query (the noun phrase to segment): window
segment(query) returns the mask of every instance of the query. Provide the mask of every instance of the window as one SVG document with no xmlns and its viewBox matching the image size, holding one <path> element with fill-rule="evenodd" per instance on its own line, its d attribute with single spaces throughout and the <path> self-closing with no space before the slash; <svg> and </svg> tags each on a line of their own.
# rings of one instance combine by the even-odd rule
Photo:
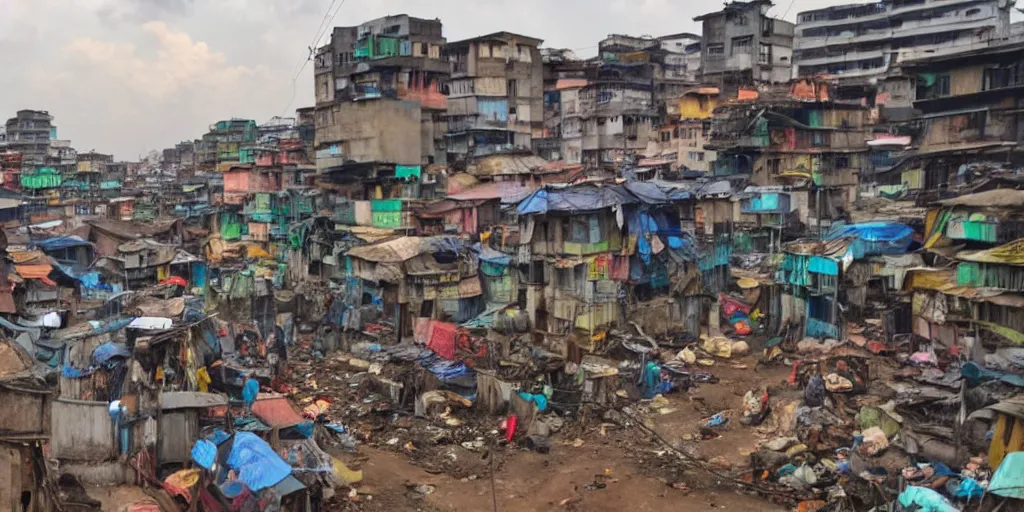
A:
<svg viewBox="0 0 1024 512">
<path fill-rule="evenodd" d="M 763 17 L 761 20 L 762 35 L 766 37 L 771 36 L 774 32 L 774 19 L 766 17 Z"/>
<path fill-rule="evenodd" d="M 724 44 L 720 43 L 714 43 L 708 45 L 707 50 L 707 55 L 724 55 Z"/>
<path fill-rule="evenodd" d="M 850 160 L 849 156 L 837 156 L 835 160 L 835 165 L 833 166 L 837 169 L 844 169 L 850 167 Z"/>
<path fill-rule="evenodd" d="M 936 94 L 939 96 L 946 96 L 950 95 L 950 77 L 948 74 L 944 74 L 937 77 L 935 84 L 936 90 Z"/>
<path fill-rule="evenodd" d="M 772 49 L 770 44 L 761 43 L 759 49 L 759 58 L 758 62 L 761 64 L 772 64 Z"/>
<path fill-rule="evenodd" d="M 752 36 L 742 37 L 732 39 L 731 54 L 732 56 L 743 54 L 747 54 L 751 53 L 752 40 Z"/>
<path fill-rule="evenodd" d="M 743 26 L 747 25 L 747 19 L 745 13 L 738 13 L 734 12 L 727 15 L 727 21 L 739 26 Z"/>
<path fill-rule="evenodd" d="M 703 162 L 704 160 L 704 156 L 705 156 L 704 152 L 690 152 L 689 151 L 688 156 L 691 161 L 699 162 Z"/>
<path fill-rule="evenodd" d="M 666 131 L 662 131 L 661 133 L 660 131 L 660 138 L 661 142 L 668 142 L 671 140 L 671 136 L 670 132 Z"/>
<path fill-rule="evenodd" d="M 981 134 L 984 128 L 987 116 L 987 111 L 982 111 L 978 112 L 974 112 L 966 115 L 967 123 L 964 130 L 971 130 L 980 132 Z"/>
<path fill-rule="evenodd" d="M 777 158 L 767 160 L 767 168 L 768 172 L 772 174 L 776 174 L 780 173 L 781 164 L 781 160 Z"/>
<path fill-rule="evenodd" d="M 680 136 L 680 128 L 676 127 L 674 127 L 672 133 L 672 138 L 674 139 L 678 139 Z"/>
<path fill-rule="evenodd" d="M 518 97 L 517 80 L 513 79 L 507 81 L 507 92 L 509 97 L 512 98 Z"/>
<path fill-rule="evenodd" d="M 602 239 L 602 232 L 600 220 L 597 215 L 577 215 L 562 220 L 563 236 L 566 242 L 587 244 L 600 242 Z"/>
</svg>

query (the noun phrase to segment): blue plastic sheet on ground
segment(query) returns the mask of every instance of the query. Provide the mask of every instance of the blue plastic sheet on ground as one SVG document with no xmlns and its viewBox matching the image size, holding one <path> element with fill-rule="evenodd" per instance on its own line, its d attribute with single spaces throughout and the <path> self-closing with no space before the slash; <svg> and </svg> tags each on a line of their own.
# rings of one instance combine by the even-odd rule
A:
<svg viewBox="0 0 1024 512">
<path fill-rule="evenodd" d="M 217 446 L 213 442 L 203 439 L 201 439 L 196 442 L 191 451 L 192 460 L 202 467 L 209 470 L 213 465 L 216 459 L 217 451 Z"/>
<path fill-rule="evenodd" d="M 274 485 L 281 481 L 291 474 L 291 467 L 275 452 L 271 446 L 254 434 L 239 431 L 235 435 L 232 447 L 227 459 L 227 465 L 238 473 L 239 479 L 246 487 L 255 492 Z"/>
<path fill-rule="evenodd" d="M 928 488 L 913 486 L 909 486 L 899 495 L 898 500 L 902 506 L 912 510 L 914 506 L 921 507 L 917 509 L 920 512 L 960 512 L 947 498 L 936 491 Z"/>
<path fill-rule="evenodd" d="M 656 363 L 648 362 L 643 371 L 641 386 L 642 394 L 643 398 L 648 399 L 654 398 L 657 394 L 668 393 L 671 389 L 671 383 L 661 380 L 661 368 Z"/>
<path fill-rule="evenodd" d="M 983 497 L 985 490 L 976 480 L 969 478 L 963 478 L 952 494 L 957 498 L 970 500 Z"/>
<path fill-rule="evenodd" d="M 417 360 L 419 364 L 429 371 L 443 384 L 452 385 L 469 388 L 475 388 L 476 385 L 475 372 L 466 366 L 464 362 L 458 361 L 449 361 L 428 350 L 421 353 Z"/>
<path fill-rule="evenodd" d="M 1012 452 L 1006 455 L 993 475 L 988 488 L 988 492 L 1002 497 L 1017 499 L 1024 499 L 1024 452 Z"/>
</svg>

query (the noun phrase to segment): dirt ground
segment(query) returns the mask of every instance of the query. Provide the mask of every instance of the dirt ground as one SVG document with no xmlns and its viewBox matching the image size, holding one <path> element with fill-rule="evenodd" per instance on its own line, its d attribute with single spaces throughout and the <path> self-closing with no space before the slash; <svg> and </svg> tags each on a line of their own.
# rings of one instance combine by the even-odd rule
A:
<svg viewBox="0 0 1024 512">
<path fill-rule="evenodd" d="M 636 466 L 613 447 L 584 445 L 580 447 L 558 446 L 545 455 L 522 451 L 514 455 L 495 476 L 493 495 L 490 480 L 485 474 L 475 479 L 456 479 L 443 475 L 432 475 L 410 464 L 402 454 L 372 450 L 362 450 L 368 460 L 362 465 L 364 480 L 360 488 L 363 511 L 486 511 L 501 510 L 521 512 L 542 511 L 614 511 L 629 510 L 635 512 L 670 510 L 784 510 L 758 498 L 729 491 L 719 493 L 706 491 L 687 493 L 642 473 Z M 587 490 L 586 486 L 593 483 L 596 475 L 607 475 L 604 488 Z M 433 492 L 425 496 L 413 488 L 423 485 L 432 486 Z"/>
<path fill-rule="evenodd" d="M 459 459 L 459 466 L 476 468 L 478 473 L 460 480 L 444 474 L 431 474 L 410 462 L 405 454 L 362 447 L 358 456 L 347 455 L 340 458 L 364 470 L 364 480 L 360 486 L 360 509 L 370 511 L 463 511 L 494 510 L 537 511 L 567 511 L 744 510 L 784 510 L 759 497 L 737 492 L 735 486 L 716 482 L 715 477 L 698 469 L 680 470 L 673 457 L 635 428 L 601 435 L 594 424 L 585 432 L 561 433 L 553 437 L 551 453 L 540 454 L 513 447 L 503 447 L 492 490 L 488 464 L 483 455 L 455 446 L 448 456 Z M 712 370 L 721 381 L 667 396 L 668 405 L 648 415 L 645 423 L 670 443 L 702 459 L 742 468 L 759 441 L 770 437 L 773 424 L 770 418 L 760 428 L 739 425 L 743 394 L 758 385 L 781 387 L 789 372 L 784 366 L 756 368 L 756 357 L 718 361 Z M 700 441 L 699 428 L 706 417 L 727 410 L 731 422 L 717 430 L 721 437 Z M 572 444 L 578 434 L 583 441 L 578 447 Z M 680 489 L 682 483 L 695 490 Z"/>
<path fill-rule="evenodd" d="M 598 418 L 590 420 L 585 428 L 567 428 L 552 437 L 551 452 L 543 455 L 515 446 L 496 446 L 494 482 L 489 477 L 492 462 L 482 453 L 451 444 L 432 457 L 449 458 L 460 468 L 460 479 L 441 472 L 428 472 L 431 460 L 416 462 L 397 448 L 393 451 L 361 445 L 357 454 L 333 453 L 351 467 L 363 470 L 364 478 L 358 486 L 358 511 L 568 511 L 753 510 L 785 510 L 756 495 L 738 492 L 736 486 L 721 481 L 706 471 L 684 466 L 677 457 L 636 427 L 621 428 Z M 659 407 L 648 407 L 648 401 L 635 406 L 643 422 L 673 446 L 726 472 L 743 469 L 759 441 L 771 438 L 775 420 L 774 412 L 759 428 L 740 425 L 743 394 L 761 385 L 769 388 L 774 399 L 799 392 L 786 387 L 787 366 L 758 367 L 754 356 L 730 360 L 718 359 L 710 369 L 720 381 L 667 395 Z M 123 487 L 107 489 L 89 488 L 89 494 L 103 503 L 103 510 L 116 510 L 147 496 L 139 489 Z M 707 417 L 723 412 L 731 421 L 715 430 L 718 438 L 701 439 L 701 427 Z"/>
<path fill-rule="evenodd" d="M 754 356 L 735 360 L 718 360 L 711 370 L 721 380 L 716 384 L 705 384 L 689 392 L 672 394 L 666 396 L 669 406 L 661 412 L 652 416 L 653 429 L 664 438 L 678 447 L 705 460 L 722 457 L 732 466 L 741 466 L 746 463 L 749 453 L 756 451 L 757 444 L 766 439 L 771 439 L 778 417 L 778 410 L 771 413 L 762 425 L 755 427 L 742 426 L 739 421 L 742 415 L 743 405 L 742 400 L 747 391 L 763 386 L 769 389 L 773 402 L 790 395 L 796 399 L 801 391 L 789 390 L 785 381 L 791 371 L 783 365 L 757 367 Z M 730 420 L 725 425 L 711 429 L 719 436 L 712 439 L 700 440 L 700 429 L 708 418 L 720 412 Z"/>
<path fill-rule="evenodd" d="M 86 492 L 90 497 L 101 502 L 101 511 L 120 512 L 138 501 L 151 499 L 140 487 L 125 486 L 107 487 L 86 486 Z"/>
</svg>

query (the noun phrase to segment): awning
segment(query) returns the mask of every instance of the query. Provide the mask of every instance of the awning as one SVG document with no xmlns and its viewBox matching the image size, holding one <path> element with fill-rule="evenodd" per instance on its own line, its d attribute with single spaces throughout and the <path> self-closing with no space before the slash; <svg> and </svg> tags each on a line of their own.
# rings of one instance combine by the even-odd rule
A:
<svg viewBox="0 0 1024 512">
<path fill-rule="evenodd" d="M 15 265 L 15 270 L 18 275 L 25 279 L 37 279 L 50 286 L 57 286 L 57 283 L 48 278 L 53 266 L 46 264 L 38 264 L 36 265 Z"/>
<path fill-rule="evenodd" d="M 986 107 L 973 107 L 947 111 L 932 113 L 921 116 L 921 119 L 929 119 L 945 117 L 968 114 L 987 111 L 990 110 Z"/>
</svg>

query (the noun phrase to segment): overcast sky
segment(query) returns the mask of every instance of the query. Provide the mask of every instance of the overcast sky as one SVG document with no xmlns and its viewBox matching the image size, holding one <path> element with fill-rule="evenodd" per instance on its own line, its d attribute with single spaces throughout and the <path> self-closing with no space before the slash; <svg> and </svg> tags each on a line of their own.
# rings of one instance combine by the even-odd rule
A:
<svg viewBox="0 0 1024 512">
<path fill-rule="evenodd" d="M 0 0 L 0 118 L 6 119 L 22 108 L 48 110 L 55 118 L 59 139 L 70 139 L 79 151 L 113 152 L 118 159 L 134 159 L 149 151 L 201 136 L 212 122 L 231 117 L 246 117 L 262 122 L 276 115 L 294 115 L 295 108 L 313 104 L 312 62 L 293 82 L 332 0 Z M 597 41 L 610 33 L 655 36 L 681 32 L 700 32 L 692 17 L 719 7 L 722 3 L 679 0 L 335 0 L 343 3 L 332 25 L 353 25 L 376 17 L 403 13 L 426 18 L 441 18 L 445 36 L 451 41 L 505 29 L 545 40 L 544 46 L 577 49 L 582 57 L 595 54 Z M 798 11 L 851 2 L 847 0 L 781 0 L 771 12 L 792 21 Z M 329 32 L 317 44 L 326 44 Z"/>
</svg>

